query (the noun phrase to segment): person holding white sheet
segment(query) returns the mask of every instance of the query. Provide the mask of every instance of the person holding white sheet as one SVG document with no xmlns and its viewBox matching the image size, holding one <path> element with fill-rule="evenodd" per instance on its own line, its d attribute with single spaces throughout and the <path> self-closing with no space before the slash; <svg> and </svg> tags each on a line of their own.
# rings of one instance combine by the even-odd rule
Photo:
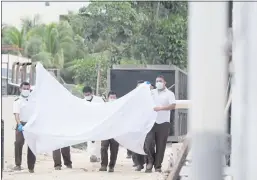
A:
<svg viewBox="0 0 257 180">
<path fill-rule="evenodd" d="M 148 155 L 145 156 L 140 154 L 134 153 L 133 154 L 133 155 L 137 164 L 135 171 L 140 171 L 144 168 L 144 164 L 150 164 L 154 162 L 149 160 L 151 160 L 151 158 L 148 158 Z M 144 146 L 144 150 L 146 154 L 150 154 L 150 156 L 155 153 L 155 142 L 153 138 L 152 139 L 152 134 L 153 133 L 149 132 L 146 137 L 145 140 Z M 148 81 L 143 81 L 141 80 L 137 82 L 137 86 L 138 86 L 143 83 L 150 85 L 150 89 L 152 90 L 156 87 Z M 147 171 L 145 172 L 151 172 L 149 171 L 145 170 Z"/>
<path fill-rule="evenodd" d="M 136 167 L 135 170 L 136 171 L 142 171 L 140 170 L 144 169 L 145 160 L 146 160 L 144 155 L 139 154 L 132 152 L 132 157 L 134 165 L 132 165 Z M 142 84 L 145 83 L 150 85 L 151 83 L 147 81 L 146 81 L 141 80 L 137 81 L 137 87 Z"/>
<path fill-rule="evenodd" d="M 90 155 L 90 162 L 99 162 L 100 160 L 101 142 L 99 141 L 88 141 L 87 144 L 87 148 Z M 94 103 L 101 103 L 105 101 L 100 97 L 93 95 L 92 87 L 86 86 L 83 88 L 83 92 L 85 100 Z"/>
<path fill-rule="evenodd" d="M 161 172 L 162 164 L 166 147 L 167 139 L 169 135 L 170 127 L 170 111 L 174 109 L 175 109 L 176 103 L 175 97 L 174 93 L 166 88 L 166 82 L 164 76 L 160 75 L 156 77 L 156 89 L 153 89 L 152 92 L 153 98 L 156 105 L 155 109 L 153 110 L 157 112 L 157 116 L 156 121 L 152 129 L 148 134 L 145 143 L 145 149 L 147 156 L 147 161 L 146 172 L 151 172 L 154 165 L 154 167 L 156 172 Z M 154 140 L 155 142 L 156 147 L 156 151 L 155 153 L 152 144 Z"/>
<path fill-rule="evenodd" d="M 101 171 L 107 171 L 107 170 L 108 162 L 108 151 L 110 145 L 110 154 L 109 169 L 108 171 L 110 172 L 114 172 L 114 168 L 116 163 L 119 147 L 119 143 L 114 139 L 113 138 L 111 139 L 101 141 L 101 168 L 98 170 Z M 111 91 L 108 94 L 108 102 L 111 102 L 116 100 L 117 99 L 117 95 L 115 92 Z"/>
<path fill-rule="evenodd" d="M 29 118 L 25 111 L 29 101 L 30 90 L 30 83 L 26 82 L 22 82 L 20 86 L 20 96 L 14 101 L 13 108 L 13 112 L 17 124 L 15 132 L 15 144 L 14 142 L 15 150 L 15 164 L 16 166 L 12 169 L 16 171 L 21 171 L 22 156 L 22 152 L 24 144 L 25 138 L 24 140 L 23 130 L 23 126 L 25 126 Z M 29 147 L 28 146 L 27 156 L 27 160 L 28 168 L 30 173 L 34 173 L 34 168 L 36 160 L 35 156 Z"/>
</svg>

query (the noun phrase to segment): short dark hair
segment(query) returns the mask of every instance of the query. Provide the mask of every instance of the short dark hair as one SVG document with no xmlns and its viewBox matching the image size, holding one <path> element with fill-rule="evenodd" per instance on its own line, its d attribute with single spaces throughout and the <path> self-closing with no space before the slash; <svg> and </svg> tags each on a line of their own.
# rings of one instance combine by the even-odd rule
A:
<svg viewBox="0 0 257 180">
<path fill-rule="evenodd" d="M 92 88 L 89 86 L 85 86 L 82 91 L 84 93 L 92 93 Z"/>
<path fill-rule="evenodd" d="M 165 77 L 162 75 L 158 75 L 157 78 L 162 78 L 165 82 Z"/>
<path fill-rule="evenodd" d="M 137 84 L 140 84 L 144 83 L 144 80 L 139 80 L 138 79 Z"/>
<path fill-rule="evenodd" d="M 108 97 L 111 95 L 116 95 L 117 97 L 117 93 L 113 91 L 111 91 L 108 93 Z"/>
<path fill-rule="evenodd" d="M 23 82 L 20 84 L 20 88 L 22 88 L 24 86 L 30 86 L 30 83 L 28 82 Z"/>
</svg>

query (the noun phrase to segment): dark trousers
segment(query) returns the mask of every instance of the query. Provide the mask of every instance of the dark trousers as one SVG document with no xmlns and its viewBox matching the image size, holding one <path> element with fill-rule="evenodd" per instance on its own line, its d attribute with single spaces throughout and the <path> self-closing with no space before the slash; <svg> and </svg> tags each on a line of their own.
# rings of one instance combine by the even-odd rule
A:
<svg viewBox="0 0 257 180">
<path fill-rule="evenodd" d="M 137 162 L 137 155 L 136 157 L 137 154 L 131 151 L 132 155 L 132 160 L 134 165 L 135 165 L 139 164 Z"/>
<path fill-rule="evenodd" d="M 131 151 L 127 149 L 127 156 L 132 156 L 132 151 Z"/>
<path fill-rule="evenodd" d="M 18 131 L 16 126 L 15 137 L 15 162 L 16 166 L 21 166 L 22 160 L 22 153 L 24 142 L 25 141 L 24 138 L 23 133 Z M 31 151 L 29 147 L 28 146 L 27 155 L 27 161 L 28 169 L 30 170 L 34 170 L 35 162 L 36 162 L 36 158 L 32 151 Z M 22 125 L 24 125 L 27 123 L 22 123 Z"/>
<path fill-rule="evenodd" d="M 170 123 L 168 122 L 164 122 L 166 123 L 159 124 L 155 123 L 153 127 L 149 133 L 148 134 L 145 141 L 145 151 L 147 155 L 146 159 L 147 163 L 153 163 L 156 170 L 162 167 L 162 164 L 165 152 L 167 140 L 169 135 L 170 127 Z M 156 148 L 156 153 L 154 149 L 153 142 L 155 142 Z"/>
<path fill-rule="evenodd" d="M 152 131 L 153 129 L 147 134 L 144 145 L 144 150 L 147 155 L 145 157 L 145 163 L 147 164 L 151 164 L 153 165 L 155 161 L 155 157 L 152 155 L 155 155 L 155 148 L 156 144 L 155 142 L 155 138 L 153 138 L 153 133 Z"/>
<path fill-rule="evenodd" d="M 119 143 L 113 139 L 111 139 L 107 140 L 101 141 L 101 166 L 106 167 L 108 166 L 108 149 L 110 145 L 110 159 L 109 166 L 110 168 L 114 168 L 114 167 L 116 163 L 119 147 Z"/>
<path fill-rule="evenodd" d="M 60 166 L 60 167 L 62 166 L 61 155 L 62 155 L 64 163 L 64 165 L 68 166 L 72 165 L 71 157 L 70 152 L 70 147 L 63 147 L 65 148 L 58 149 L 54 151 L 53 152 L 54 167 Z"/>
<path fill-rule="evenodd" d="M 155 154 L 155 139 L 152 138 L 152 133 L 151 131 L 147 134 L 144 147 L 144 152 L 145 150 L 146 154 L 150 153 L 151 154 Z M 154 159 L 153 159 L 150 157 L 149 159 L 148 156 L 143 155 L 135 153 L 133 153 L 132 158 L 134 155 L 134 160 L 132 161 L 134 161 L 136 165 L 141 165 L 142 167 L 145 163 L 147 164 L 151 163 L 152 164 L 154 163 Z M 146 148 L 147 147 L 149 148 Z"/>
<path fill-rule="evenodd" d="M 138 165 L 143 166 L 145 163 L 145 156 L 140 154 L 134 153 L 134 151 L 132 156 L 134 164 L 138 166 Z"/>
</svg>

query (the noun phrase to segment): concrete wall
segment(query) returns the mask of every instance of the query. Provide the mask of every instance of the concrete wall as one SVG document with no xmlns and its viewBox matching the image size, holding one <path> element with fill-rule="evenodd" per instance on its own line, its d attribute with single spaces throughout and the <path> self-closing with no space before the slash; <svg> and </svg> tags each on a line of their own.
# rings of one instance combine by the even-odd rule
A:
<svg viewBox="0 0 257 180">
<path fill-rule="evenodd" d="M 9 96 L 7 97 L 2 97 L 2 118 L 4 121 L 4 156 L 6 157 L 10 157 L 14 156 L 14 147 L 15 131 L 14 129 L 16 124 L 15 121 L 14 116 L 12 112 L 13 103 L 14 101 L 17 97 L 15 96 Z M 12 164 L 15 162 L 6 162 Z M 23 161 L 26 162 L 26 160 Z M 14 143 L 9 143 L 12 142 Z M 24 149 L 25 151 L 25 148 Z"/>
</svg>

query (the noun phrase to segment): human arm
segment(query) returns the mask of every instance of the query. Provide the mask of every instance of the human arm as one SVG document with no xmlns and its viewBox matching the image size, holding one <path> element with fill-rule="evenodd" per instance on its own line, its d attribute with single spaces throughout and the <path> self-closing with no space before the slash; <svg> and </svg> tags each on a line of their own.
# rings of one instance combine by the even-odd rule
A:
<svg viewBox="0 0 257 180">
<path fill-rule="evenodd" d="M 18 113 L 16 113 L 14 114 L 16 122 L 18 125 L 21 124 L 20 119 L 20 117 Z"/>
<path fill-rule="evenodd" d="M 13 112 L 15 119 L 15 120 L 18 125 L 21 124 L 20 119 L 20 107 L 19 102 L 20 101 L 16 100 L 13 105 Z"/>
<path fill-rule="evenodd" d="M 176 102 L 174 93 L 172 92 L 171 91 L 168 95 L 168 100 L 169 104 L 164 106 L 159 106 L 154 108 L 155 111 L 167 111 L 174 110 L 176 106 Z"/>
</svg>

